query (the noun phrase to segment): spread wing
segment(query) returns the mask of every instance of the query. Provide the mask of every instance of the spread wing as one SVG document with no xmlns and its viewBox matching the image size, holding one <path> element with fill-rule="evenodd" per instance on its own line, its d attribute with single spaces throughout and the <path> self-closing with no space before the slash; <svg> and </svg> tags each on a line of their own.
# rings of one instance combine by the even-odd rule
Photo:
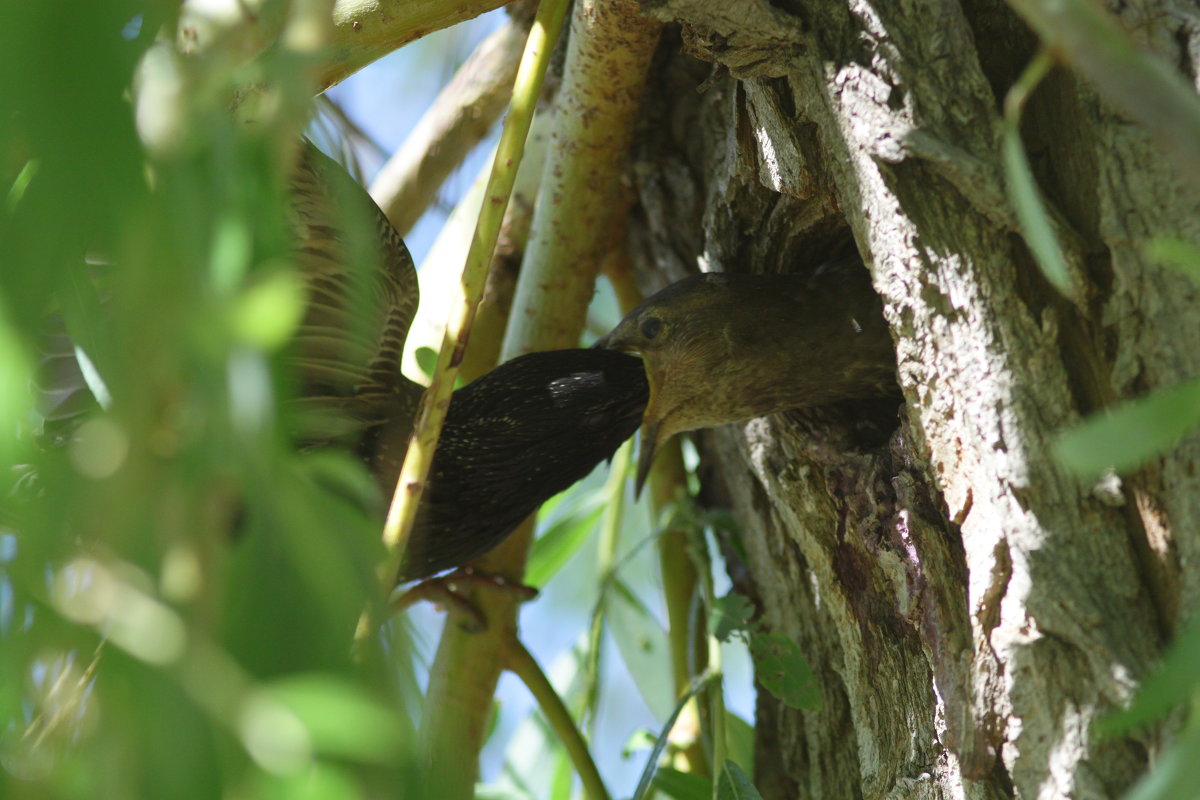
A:
<svg viewBox="0 0 1200 800">
<path fill-rule="evenodd" d="M 289 187 L 294 257 L 308 290 L 308 306 L 289 353 L 299 379 L 297 439 L 309 445 L 348 439 L 361 451 L 380 423 L 388 423 L 402 452 L 422 388 L 404 378 L 400 370 L 403 346 L 420 298 L 416 272 L 403 240 L 368 194 L 338 164 L 304 140 Z M 40 345 L 37 393 L 48 433 L 54 438 L 69 437 L 82 414 L 96 406 L 93 388 L 84 378 L 83 359 L 57 314 L 49 320 Z M 95 279 L 103 284 L 104 273 L 100 270 Z M 362 452 L 369 462 L 372 453 Z"/>
<path fill-rule="evenodd" d="M 296 256 L 310 294 L 306 313 L 295 338 L 293 356 L 301 383 L 301 404 L 333 424 L 359 430 L 406 415 L 410 424 L 422 389 L 402 376 L 400 366 L 404 343 L 418 304 L 419 292 L 416 270 L 402 238 L 367 193 L 340 166 L 305 141 L 291 185 L 293 221 L 297 235 Z"/>
</svg>

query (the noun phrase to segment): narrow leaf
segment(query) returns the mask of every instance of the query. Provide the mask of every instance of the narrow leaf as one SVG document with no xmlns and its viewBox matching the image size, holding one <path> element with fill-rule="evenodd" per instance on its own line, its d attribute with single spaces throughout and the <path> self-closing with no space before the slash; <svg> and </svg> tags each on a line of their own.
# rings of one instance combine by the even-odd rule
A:
<svg viewBox="0 0 1200 800">
<path fill-rule="evenodd" d="M 1195 797 L 1196 787 L 1200 785 L 1200 759 L 1196 758 L 1196 753 L 1200 751 L 1200 725 L 1193 719 L 1184 732 L 1158 761 L 1155 765 L 1133 788 L 1126 796 L 1124 800 L 1174 800 L 1178 798 Z"/>
<path fill-rule="evenodd" d="M 1191 696 L 1200 678 L 1197 667 L 1200 662 L 1200 614 L 1190 621 L 1174 642 L 1160 668 L 1143 683 L 1129 708 L 1102 719 L 1097 730 L 1103 735 L 1118 735 L 1162 717 Z"/>
<path fill-rule="evenodd" d="M 760 634 L 752 637 L 750 647 L 758 680 L 772 695 L 789 707 L 804 710 L 818 710 L 822 704 L 821 692 L 809 665 L 802 655 L 797 644 L 785 636 L 778 634 Z"/>
<path fill-rule="evenodd" d="M 525 582 L 534 587 L 544 586 L 548 580 L 562 568 L 587 540 L 597 524 L 604 510 L 597 492 L 588 497 L 580 497 L 578 492 L 571 492 L 565 502 L 572 502 L 576 507 L 552 523 L 540 534 L 533 544 L 525 576 Z"/>
<path fill-rule="evenodd" d="M 763 800 L 761 795 L 741 767 L 731 760 L 726 760 L 722 768 L 717 793 L 718 800 Z"/>
<path fill-rule="evenodd" d="M 1014 124 L 1006 127 L 1002 144 L 1003 161 L 1006 172 L 1010 198 L 1020 222 L 1023 235 L 1045 277 L 1064 295 L 1072 296 L 1069 273 L 1027 160 L 1018 127 Z"/>
<path fill-rule="evenodd" d="M 725 720 L 726 744 L 727 752 L 732 760 L 741 765 L 752 765 L 754 761 L 754 752 L 755 732 L 754 727 L 737 715 L 727 710 Z"/>
<path fill-rule="evenodd" d="M 671 709 L 667 704 L 673 693 L 667 635 L 662 626 L 649 610 L 623 582 L 617 580 L 606 597 L 606 613 L 611 631 L 623 660 L 645 703 L 657 719 L 664 719 Z"/>
<path fill-rule="evenodd" d="M 1122 404 L 1109 411 L 1090 417 L 1079 426 L 1063 434 L 1055 446 L 1055 454 L 1065 466 L 1082 475 L 1093 476 L 1110 469 L 1120 472 L 1136 468 L 1151 458 L 1170 450 L 1200 419 L 1200 379 L 1195 379 L 1174 387 L 1158 390 L 1145 397 Z"/>
<path fill-rule="evenodd" d="M 657 742 L 648 757 L 637 787 L 631 800 L 642 800 L 646 797 L 658 767 L 658 762 L 669 740 L 670 734 L 680 714 L 689 701 L 719 677 L 719 673 L 713 673 L 709 672 L 697 677 L 692 683 L 688 690 L 678 701 L 672 712 L 660 731 Z"/>
<path fill-rule="evenodd" d="M 710 800 L 713 792 L 712 783 L 707 777 L 693 773 L 686 773 L 670 767 L 661 767 L 654 778 L 653 783 L 654 788 L 675 800 Z"/>
</svg>

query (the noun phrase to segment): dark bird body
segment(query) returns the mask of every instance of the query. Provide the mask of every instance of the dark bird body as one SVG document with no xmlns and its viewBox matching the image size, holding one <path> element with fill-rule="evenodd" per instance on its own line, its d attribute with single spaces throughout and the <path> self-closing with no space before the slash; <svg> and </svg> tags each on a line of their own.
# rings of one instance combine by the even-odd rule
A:
<svg viewBox="0 0 1200 800">
<path fill-rule="evenodd" d="M 306 142 L 301 146 L 289 186 L 289 209 L 293 232 L 292 255 L 308 292 L 308 306 L 286 354 L 298 382 L 297 397 L 290 401 L 295 439 L 300 447 L 343 447 L 361 457 L 374 474 L 386 498 L 390 497 L 406 451 L 423 388 L 401 375 L 400 366 L 404 343 L 419 300 L 416 272 L 404 242 L 367 193 L 340 166 Z M 403 579 L 414 579 L 459 566 L 494 547 L 544 501 L 586 475 L 636 430 L 649 393 L 639 360 L 616 352 L 568 350 L 527 355 L 509 362 L 454 393 L 429 480 L 404 562 Z M 39 380 L 44 418 L 60 439 L 68 438 L 80 415 L 97 407 L 73 343 L 63 330 L 45 337 Z"/>
<path fill-rule="evenodd" d="M 637 429 L 649 392 L 637 358 L 581 349 L 528 354 L 502 365 L 454 393 L 401 570 L 402 581 L 420 578 L 463 564 L 495 547 L 544 501 L 584 477 Z M 401 375 L 400 364 L 406 334 L 415 313 L 419 290 L 415 270 L 403 241 L 372 199 L 337 164 L 308 146 L 292 184 L 300 264 L 311 292 L 307 314 L 296 337 L 295 355 L 306 407 L 351 430 L 355 449 L 371 467 L 386 497 L 390 496 L 403 461 L 423 388 Z M 367 262 L 354 263 L 355 250 L 342 234 L 342 215 L 355 204 L 359 213 L 375 220 L 378 237 L 356 252 Z"/>
<path fill-rule="evenodd" d="M 610 458 L 620 444 L 637 430 L 649 394 L 644 371 L 638 359 L 619 353 L 600 350 L 562 350 L 528 354 L 511 360 L 454 393 L 402 570 L 403 579 L 416 579 L 459 565 L 492 549 L 545 500 L 586 476 L 600 461 Z"/>
<path fill-rule="evenodd" d="M 827 264 L 811 275 L 753 275 L 714 273 L 693 276 L 666 287 L 632 310 L 597 346 L 641 355 L 650 385 L 650 399 L 645 412 L 639 466 L 639 486 L 646 476 L 655 450 L 675 433 L 740 421 L 793 408 L 817 406 L 847 400 L 882 396 L 896 392 L 894 347 L 882 313 L 882 305 L 860 261 Z"/>
</svg>

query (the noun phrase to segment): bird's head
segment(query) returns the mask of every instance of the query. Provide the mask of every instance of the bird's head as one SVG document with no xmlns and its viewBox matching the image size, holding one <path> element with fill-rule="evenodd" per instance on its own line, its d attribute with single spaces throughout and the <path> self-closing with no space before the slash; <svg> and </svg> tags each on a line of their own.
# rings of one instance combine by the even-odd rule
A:
<svg viewBox="0 0 1200 800">
<path fill-rule="evenodd" d="M 672 284 L 637 306 L 596 346 L 642 356 L 650 396 L 643 415 L 638 471 L 638 489 L 646 478 L 655 452 L 676 433 L 734 423 L 794 408 L 804 408 L 895 393 L 895 351 L 879 298 L 860 259 L 852 257 L 829 262 L 809 273 L 763 275 L 719 273 L 697 275 Z"/>
<path fill-rule="evenodd" d="M 657 450 L 676 433 L 703 427 L 710 422 L 701 415 L 707 406 L 699 397 L 713 385 L 713 370 L 725 369 L 726 344 L 722 322 L 728 315 L 728 275 L 704 274 L 690 277 L 667 287 L 635 308 L 608 334 L 592 346 L 638 355 L 642 358 L 650 393 L 642 420 L 636 489 L 641 490 Z"/>
</svg>

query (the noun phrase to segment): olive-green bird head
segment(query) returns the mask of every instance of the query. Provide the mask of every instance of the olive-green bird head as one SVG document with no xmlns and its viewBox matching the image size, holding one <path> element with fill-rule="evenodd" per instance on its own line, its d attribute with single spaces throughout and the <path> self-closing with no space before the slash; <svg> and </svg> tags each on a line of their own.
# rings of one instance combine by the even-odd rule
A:
<svg viewBox="0 0 1200 800">
<path fill-rule="evenodd" d="M 875 396 L 895 391 L 895 357 L 890 335 L 882 316 L 882 306 L 860 261 L 828 265 L 809 275 L 756 275 L 713 273 L 692 276 L 667 287 L 640 304 L 594 346 L 641 355 L 651 393 L 643 417 L 636 486 L 641 489 L 657 450 L 676 433 L 741 421 L 791 408 L 820 405 L 850 398 Z"/>
</svg>

